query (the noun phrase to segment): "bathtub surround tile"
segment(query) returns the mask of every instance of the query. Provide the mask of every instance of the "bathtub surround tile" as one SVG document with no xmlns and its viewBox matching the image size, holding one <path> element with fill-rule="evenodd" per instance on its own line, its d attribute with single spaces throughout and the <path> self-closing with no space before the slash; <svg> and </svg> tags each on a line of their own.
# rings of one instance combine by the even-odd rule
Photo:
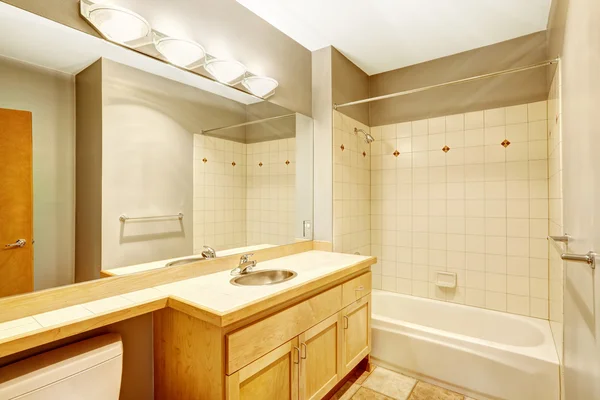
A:
<svg viewBox="0 0 600 400">
<path fill-rule="evenodd" d="M 379 261 L 373 268 L 373 287 L 405 294 L 539 317 L 552 312 L 552 308 L 537 301 L 552 298 L 552 280 L 548 271 L 549 253 L 547 235 L 555 229 L 562 231 L 561 224 L 553 222 L 562 217 L 554 198 L 561 194 L 555 137 L 547 134 L 557 123 L 547 120 L 549 103 L 539 102 L 476 112 L 370 128 L 336 112 L 334 120 L 334 141 L 332 149 L 334 155 L 334 249 L 344 252 L 362 252 L 378 257 Z M 457 288 L 442 290 L 435 285 L 435 271 L 457 272 Z M 349 130 L 354 126 L 369 130 L 376 140 L 373 144 L 363 146 Z M 370 154 L 362 164 L 357 163 L 363 150 Z M 445 146 L 450 149 L 446 154 L 442 150 Z M 506 148 L 500 143 L 511 142 Z M 338 147 L 345 146 L 343 153 Z"/>
<path fill-rule="evenodd" d="M 379 367 L 374 371 L 373 371 L 365 381 L 362 386 L 371 390 L 385 395 L 394 399 L 399 399 L 403 400 L 407 399 L 417 382 L 415 379 L 405 376 L 383 368 Z"/>
<path fill-rule="evenodd" d="M 420 381 L 416 385 L 408 400 L 463 400 L 464 396 L 460 394 L 453 392 L 449 390 Z"/>
</svg>

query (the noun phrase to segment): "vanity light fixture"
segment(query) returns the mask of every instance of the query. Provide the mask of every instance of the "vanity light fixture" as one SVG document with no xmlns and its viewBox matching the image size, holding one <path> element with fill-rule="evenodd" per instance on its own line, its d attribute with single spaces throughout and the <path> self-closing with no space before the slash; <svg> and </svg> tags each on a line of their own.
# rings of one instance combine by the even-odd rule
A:
<svg viewBox="0 0 600 400">
<path fill-rule="evenodd" d="M 205 62 L 204 68 L 216 79 L 220 82 L 230 85 L 234 85 L 238 83 L 239 79 L 246 73 L 247 69 L 243 64 L 237 61 L 214 58 Z"/>
<path fill-rule="evenodd" d="M 185 69 L 197 75 L 201 75 L 195 68 L 202 66 L 216 81 L 240 90 L 242 85 L 246 93 L 265 99 L 273 95 L 279 84 L 275 79 L 264 76 L 258 76 L 247 70 L 245 66 L 238 61 L 218 58 L 206 52 L 202 45 L 192 40 L 171 37 L 152 28 L 148 22 L 140 15 L 125 8 L 109 4 L 95 3 L 102 0 L 79 0 L 80 15 L 106 40 L 131 49 L 135 49 L 139 52 Z M 147 46 L 153 44 L 162 57 L 157 57 L 155 52 L 149 51 Z"/>
<path fill-rule="evenodd" d="M 242 80 L 242 85 L 247 89 L 253 94 L 262 98 L 268 97 L 274 93 L 274 91 L 278 86 L 278 81 L 272 78 L 264 76 L 248 76 Z"/>
<path fill-rule="evenodd" d="M 88 17 L 91 23 L 107 38 L 112 41 L 123 44 L 141 39 L 149 35 L 151 31 L 151 26 L 143 17 L 127 9 L 113 5 L 101 4 L 93 4 L 88 11 Z"/>
<path fill-rule="evenodd" d="M 155 47 L 170 63 L 182 67 L 188 67 L 199 62 L 205 57 L 206 53 L 203 47 L 199 44 L 191 40 L 168 37 L 165 37 L 155 40 Z"/>
</svg>

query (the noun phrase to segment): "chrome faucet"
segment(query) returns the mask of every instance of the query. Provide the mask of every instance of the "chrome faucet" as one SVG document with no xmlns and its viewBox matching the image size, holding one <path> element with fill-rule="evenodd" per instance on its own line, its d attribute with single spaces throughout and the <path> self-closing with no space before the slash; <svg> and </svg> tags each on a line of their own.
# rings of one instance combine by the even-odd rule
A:
<svg viewBox="0 0 600 400">
<path fill-rule="evenodd" d="M 253 253 L 249 253 L 241 256 L 240 258 L 239 265 L 231 271 L 231 275 L 236 276 L 234 275 L 239 275 L 246 274 L 252 271 L 252 268 L 257 265 L 257 260 L 250 260 L 249 258 L 253 256 Z"/>
<path fill-rule="evenodd" d="M 205 250 L 201 252 L 201 255 L 206 259 L 211 259 L 216 258 L 216 252 L 212 247 L 208 246 L 203 246 Z"/>
</svg>

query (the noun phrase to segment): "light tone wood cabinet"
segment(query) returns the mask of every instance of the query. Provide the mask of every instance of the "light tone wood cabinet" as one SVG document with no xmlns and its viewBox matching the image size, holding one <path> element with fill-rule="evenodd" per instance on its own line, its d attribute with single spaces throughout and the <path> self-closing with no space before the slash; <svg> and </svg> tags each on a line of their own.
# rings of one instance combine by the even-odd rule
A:
<svg viewBox="0 0 600 400">
<path fill-rule="evenodd" d="M 226 377 L 226 400 L 235 400 L 276 399 L 287 400 L 298 400 L 298 368 L 300 353 L 298 346 L 298 337 L 288 342 L 236 372 Z"/>
<path fill-rule="evenodd" d="M 300 399 L 319 399 L 329 392 L 343 376 L 341 360 L 342 338 L 342 314 L 338 312 L 305 332 L 299 336 L 301 353 L 300 364 Z"/>
<path fill-rule="evenodd" d="M 155 394 L 157 399 L 214 399 L 223 400 L 266 399 L 317 400 L 322 398 L 362 360 L 368 355 L 371 349 L 370 316 L 371 273 L 367 272 L 348 280 L 340 282 L 278 312 L 258 315 L 255 319 L 230 328 L 213 326 L 175 310 L 165 309 L 155 314 L 154 326 L 155 356 Z"/>
<path fill-rule="evenodd" d="M 345 374 L 352 370 L 362 359 L 370 353 L 371 349 L 371 302 L 370 295 L 361 298 L 347 307 L 342 311 L 343 325 L 342 356 L 343 372 Z"/>
</svg>

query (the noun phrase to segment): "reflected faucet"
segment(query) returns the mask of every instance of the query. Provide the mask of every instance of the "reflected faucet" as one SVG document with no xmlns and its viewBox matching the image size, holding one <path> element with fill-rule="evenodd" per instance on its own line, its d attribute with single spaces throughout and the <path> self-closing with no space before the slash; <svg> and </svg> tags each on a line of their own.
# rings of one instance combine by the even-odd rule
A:
<svg viewBox="0 0 600 400">
<path fill-rule="evenodd" d="M 206 259 L 212 259 L 216 258 L 216 252 L 212 247 L 208 246 L 203 246 L 205 250 L 201 252 L 201 255 Z"/>
<path fill-rule="evenodd" d="M 257 261 L 248 259 L 254 255 L 253 253 L 248 253 L 250 254 L 245 254 L 240 257 L 239 265 L 230 272 L 231 276 L 247 274 L 253 270 L 251 269 L 257 265 Z"/>
</svg>

